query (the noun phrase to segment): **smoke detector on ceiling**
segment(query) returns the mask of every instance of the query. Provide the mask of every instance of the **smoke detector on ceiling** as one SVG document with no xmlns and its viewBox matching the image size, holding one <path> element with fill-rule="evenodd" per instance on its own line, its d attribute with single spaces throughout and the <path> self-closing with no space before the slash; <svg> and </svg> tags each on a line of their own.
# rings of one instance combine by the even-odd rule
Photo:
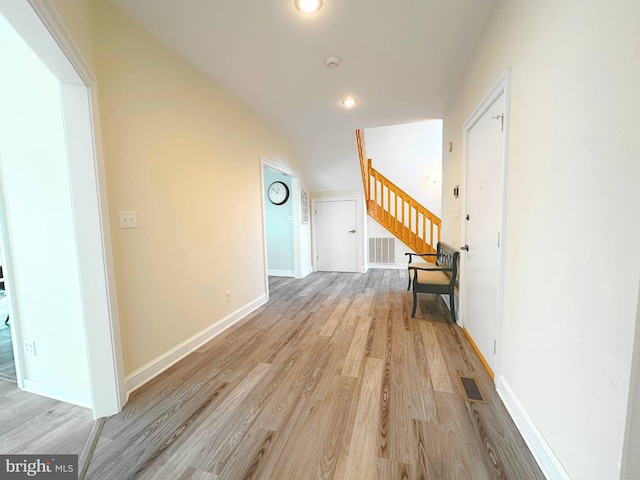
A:
<svg viewBox="0 0 640 480">
<path fill-rule="evenodd" d="M 341 65 L 342 61 L 339 57 L 335 56 L 329 56 L 325 58 L 324 62 L 328 69 L 335 69 L 339 67 Z"/>
</svg>

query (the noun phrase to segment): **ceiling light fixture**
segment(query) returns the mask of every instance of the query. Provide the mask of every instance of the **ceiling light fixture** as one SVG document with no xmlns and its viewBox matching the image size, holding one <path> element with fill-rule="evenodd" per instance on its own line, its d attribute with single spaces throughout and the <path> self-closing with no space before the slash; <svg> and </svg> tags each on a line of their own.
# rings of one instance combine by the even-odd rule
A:
<svg viewBox="0 0 640 480">
<path fill-rule="evenodd" d="M 353 107 L 358 103 L 356 99 L 352 97 L 347 97 L 341 101 L 341 103 L 344 107 L 349 109 Z"/>
<path fill-rule="evenodd" d="M 322 6 L 322 0 L 294 0 L 295 7 L 302 13 L 307 14 L 313 14 L 319 11 Z"/>
<path fill-rule="evenodd" d="M 329 56 L 325 58 L 324 62 L 328 69 L 335 69 L 339 67 L 340 66 L 342 61 L 339 57 L 335 56 Z"/>
</svg>

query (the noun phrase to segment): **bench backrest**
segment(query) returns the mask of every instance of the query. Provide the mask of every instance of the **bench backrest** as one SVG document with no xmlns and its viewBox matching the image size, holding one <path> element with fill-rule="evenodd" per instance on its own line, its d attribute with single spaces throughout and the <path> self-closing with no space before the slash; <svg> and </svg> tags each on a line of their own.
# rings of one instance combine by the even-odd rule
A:
<svg viewBox="0 0 640 480">
<path fill-rule="evenodd" d="M 444 272 L 448 275 L 451 275 L 452 282 L 457 282 L 457 276 L 459 265 L 459 252 L 443 242 L 439 242 L 437 245 L 437 250 L 436 265 L 441 266 L 447 268 L 451 268 L 454 270 L 451 272 Z"/>
</svg>

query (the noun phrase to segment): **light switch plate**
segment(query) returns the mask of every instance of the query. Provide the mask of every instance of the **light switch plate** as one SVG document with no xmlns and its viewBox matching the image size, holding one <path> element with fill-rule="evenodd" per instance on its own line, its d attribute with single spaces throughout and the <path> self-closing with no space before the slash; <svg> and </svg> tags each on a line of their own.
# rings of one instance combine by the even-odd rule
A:
<svg viewBox="0 0 640 480">
<path fill-rule="evenodd" d="M 137 224 L 136 215 L 136 211 L 119 211 L 119 223 L 120 229 L 131 229 L 136 228 Z"/>
</svg>

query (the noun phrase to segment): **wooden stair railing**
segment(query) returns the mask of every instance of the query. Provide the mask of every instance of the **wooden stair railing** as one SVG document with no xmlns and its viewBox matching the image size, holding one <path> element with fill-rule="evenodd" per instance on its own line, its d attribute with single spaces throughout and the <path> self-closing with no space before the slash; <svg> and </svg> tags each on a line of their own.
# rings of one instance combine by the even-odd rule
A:
<svg viewBox="0 0 640 480">
<path fill-rule="evenodd" d="M 370 197 L 369 194 L 369 185 L 370 187 L 369 174 L 370 163 L 366 154 L 366 149 L 364 135 L 364 131 L 359 129 L 356 132 L 356 136 L 357 146 L 360 163 L 363 184 L 364 190 L 364 195 L 367 202 L 367 212 L 369 208 L 368 202 Z"/>
<path fill-rule="evenodd" d="M 362 175 L 367 213 L 390 232 L 414 251 L 418 253 L 435 253 L 441 234 L 441 219 L 419 203 L 400 188 L 371 166 L 371 159 L 366 158 L 366 150 L 363 130 L 358 129 L 356 133 L 356 137 Z"/>
</svg>

